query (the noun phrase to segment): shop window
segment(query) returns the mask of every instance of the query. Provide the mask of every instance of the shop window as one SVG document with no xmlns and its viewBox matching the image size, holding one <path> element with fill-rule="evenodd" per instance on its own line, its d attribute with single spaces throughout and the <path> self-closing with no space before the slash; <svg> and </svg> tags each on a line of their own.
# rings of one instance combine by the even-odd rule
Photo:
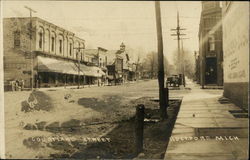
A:
<svg viewBox="0 0 250 160">
<path fill-rule="evenodd" d="M 20 47 L 20 31 L 15 31 L 14 34 L 14 47 L 17 48 L 15 47 Z"/>
</svg>

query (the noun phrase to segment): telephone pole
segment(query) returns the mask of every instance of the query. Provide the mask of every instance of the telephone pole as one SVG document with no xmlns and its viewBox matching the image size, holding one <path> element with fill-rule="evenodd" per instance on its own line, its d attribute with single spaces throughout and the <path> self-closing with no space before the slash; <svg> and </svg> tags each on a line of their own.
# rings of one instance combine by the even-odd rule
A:
<svg viewBox="0 0 250 160">
<path fill-rule="evenodd" d="M 83 47 L 77 47 L 79 48 L 74 48 L 72 49 L 77 49 L 77 54 L 78 68 L 78 85 L 77 89 L 80 89 L 80 49 L 86 49 Z M 84 84 L 83 83 L 83 85 L 84 85 Z"/>
<path fill-rule="evenodd" d="M 167 110 L 166 109 L 167 106 L 166 97 L 167 99 L 166 94 L 164 88 L 164 69 L 163 46 L 162 32 L 161 19 L 160 5 L 160 1 L 155 1 L 155 5 L 156 21 L 157 34 L 158 46 L 158 74 L 159 92 L 159 97 L 160 109 L 161 119 L 163 120 L 168 118 L 167 114 Z"/>
<path fill-rule="evenodd" d="M 186 84 L 185 79 L 185 55 L 183 45 L 183 40 L 188 39 L 190 38 L 181 38 L 182 49 L 181 56 L 182 57 L 181 60 L 181 66 L 183 77 L 183 82 L 184 88 Z"/>
<path fill-rule="evenodd" d="M 184 62 L 182 61 L 183 57 L 181 56 L 180 45 L 181 36 L 185 35 L 187 34 L 183 34 L 179 32 L 182 30 L 186 30 L 186 28 L 181 28 L 179 24 L 179 12 L 177 12 L 177 27 L 175 29 L 171 29 L 171 31 L 176 31 L 176 33 L 175 34 L 171 34 L 171 36 L 177 36 L 178 53 L 177 58 L 177 71 L 180 75 L 181 73 L 183 77 L 184 76 L 182 64 Z M 183 81 L 182 79 L 182 83 L 183 85 Z"/>
<path fill-rule="evenodd" d="M 35 13 L 37 12 L 29 7 L 25 6 L 23 7 L 27 9 L 28 9 L 30 13 L 30 29 L 29 27 L 30 34 L 29 32 L 30 36 L 30 56 L 31 62 L 30 60 L 31 74 L 31 91 L 33 91 L 34 78 L 33 75 L 33 62 L 32 47 L 32 12 Z"/>
</svg>

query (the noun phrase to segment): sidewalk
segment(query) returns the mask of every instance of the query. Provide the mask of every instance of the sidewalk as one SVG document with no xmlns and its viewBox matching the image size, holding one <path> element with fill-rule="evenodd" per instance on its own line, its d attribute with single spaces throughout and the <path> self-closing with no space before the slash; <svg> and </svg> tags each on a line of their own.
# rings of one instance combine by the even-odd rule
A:
<svg viewBox="0 0 250 160">
<path fill-rule="evenodd" d="M 38 88 L 36 89 L 42 91 L 51 90 L 56 90 L 71 89 L 76 89 L 79 87 L 76 85 L 72 85 L 74 86 L 66 86 L 50 87 L 46 87 Z M 86 84 L 84 85 L 80 85 L 80 89 L 89 88 L 99 87 L 100 88 L 104 87 L 119 86 L 119 85 L 109 85 L 105 84 L 106 85 L 99 85 L 98 87 L 98 84 L 92 84 L 90 85 Z M 132 81 L 130 82 L 126 82 L 122 84 L 119 84 L 121 85 L 129 84 L 133 84 L 138 83 L 143 81 L 140 80 L 136 82 Z"/>
<path fill-rule="evenodd" d="M 231 103 L 221 104 L 217 101 L 222 96 L 223 90 L 207 89 L 203 90 L 197 85 L 189 81 L 187 86 L 192 89 L 190 93 L 184 96 L 176 122 L 168 146 L 168 148 L 165 154 L 165 160 L 248 160 L 248 118 L 235 118 L 228 110 L 241 110 L 240 108 Z"/>
</svg>

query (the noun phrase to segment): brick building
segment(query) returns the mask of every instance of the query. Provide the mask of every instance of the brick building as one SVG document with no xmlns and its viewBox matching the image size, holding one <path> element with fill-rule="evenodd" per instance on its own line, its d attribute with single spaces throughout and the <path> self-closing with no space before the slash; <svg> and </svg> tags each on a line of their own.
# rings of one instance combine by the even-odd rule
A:
<svg viewBox="0 0 250 160">
<path fill-rule="evenodd" d="M 99 67 L 93 66 L 88 66 L 84 56 L 82 48 L 85 48 L 85 41 L 77 36 L 73 33 L 51 23 L 36 17 L 32 17 L 30 26 L 30 18 L 4 18 L 3 23 L 3 31 L 4 75 L 5 89 L 8 90 L 9 82 L 17 79 L 21 79 L 25 81 L 25 87 L 31 87 L 31 72 L 33 68 L 33 82 L 34 86 L 48 86 L 75 85 L 79 82 L 82 84 L 86 83 L 86 77 L 100 77 L 105 74 Z"/>
<path fill-rule="evenodd" d="M 234 103 L 243 108 L 248 110 L 249 95 L 249 33 L 249 2 L 226 1 L 222 2 L 223 28 L 223 39 L 224 61 L 224 96 L 231 99 Z"/>
<path fill-rule="evenodd" d="M 200 21 L 199 32 L 199 56 L 200 74 L 200 78 L 198 78 L 199 82 L 202 86 L 203 87 L 206 85 L 215 85 L 222 86 L 223 84 L 223 61 L 222 38 L 222 26 L 221 22 L 222 20 L 220 2 L 218 1 L 203 1 L 202 4 L 202 9 Z"/>
</svg>

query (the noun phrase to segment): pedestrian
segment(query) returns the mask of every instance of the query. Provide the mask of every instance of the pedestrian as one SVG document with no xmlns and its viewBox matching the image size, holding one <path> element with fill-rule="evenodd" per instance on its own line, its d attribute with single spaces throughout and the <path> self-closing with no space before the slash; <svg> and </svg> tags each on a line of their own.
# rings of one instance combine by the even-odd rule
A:
<svg viewBox="0 0 250 160">
<path fill-rule="evenodd" d="M 15 81 L 10 81 L 11 87 L 13 92 L 14 90 L 15 92 Z"/>
<path fill-rule="evenodd" d="M 20 91 L 20 89 L 19 80 L 16 80 L 15 83 L 15 89 L 16 91 Z"/>
</svg>

